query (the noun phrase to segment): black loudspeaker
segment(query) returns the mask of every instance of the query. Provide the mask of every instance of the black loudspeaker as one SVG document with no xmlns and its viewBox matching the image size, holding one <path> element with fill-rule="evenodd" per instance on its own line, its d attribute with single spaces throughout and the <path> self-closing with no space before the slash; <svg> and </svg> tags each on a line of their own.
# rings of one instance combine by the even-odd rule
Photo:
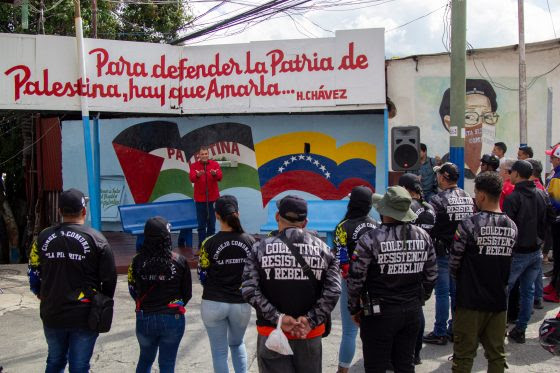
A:
<svg viewBox="0 0 560 373">
<path fill-rule="evenodd" d="M 420 165 L 420 129 L 416 126 L 405 126 L 401 127 L 393 127 L 391 131 L 392 142 L 391 145 L 391 162 L 393 171 L 410 171 L 419 169 Z"/>
</svg>

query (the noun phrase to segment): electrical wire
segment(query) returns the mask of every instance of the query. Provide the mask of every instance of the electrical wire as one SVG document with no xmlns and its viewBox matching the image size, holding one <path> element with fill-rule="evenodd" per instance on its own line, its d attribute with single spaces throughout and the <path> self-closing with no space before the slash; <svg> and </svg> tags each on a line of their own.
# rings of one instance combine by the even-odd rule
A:
<svg viewBox="0 0 560 373">
<path fill-rule="evenodd" d="M 556 34 L 555 27 L 553 19 L 550 8 L 549 1 L 550 0 L 546 0 L 547 4 L 547 6 L 551 22 L 554 34 L 554 37 L 557 38 Z"/>
<path fill-rule="evenodd" d="M 421 16 L 411 20 L 403 24 L 398 26 L 391 29 L 386 30 L 385 33 L 387 33 L 398 29 L 406 26 L 414 22 L 429 16 L 430 15 L 442 9 L 448 5 L 446 4 L 443 5 Z"/>
<path fill-rule="evenodd" d="M 6 160 L 1 163 L 0 162 L 0 167 L 4 166 L 5 164 L 14 159 L 18 156 L 24 152 L 28 149 L 32 147 L 36 144 L 51 131 L 54 126 L 51 126 L 45 133 L 34 142 L 31 144 L 25 147 L 21 150 Z"/>
</svg>

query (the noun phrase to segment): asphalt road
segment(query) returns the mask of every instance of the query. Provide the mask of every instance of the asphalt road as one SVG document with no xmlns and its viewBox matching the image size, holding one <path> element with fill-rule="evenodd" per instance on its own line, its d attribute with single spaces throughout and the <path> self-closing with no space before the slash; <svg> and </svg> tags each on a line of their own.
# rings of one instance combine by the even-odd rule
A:
<svg viewBox="0 0 560 373">
<path fill-rule="evenodd" d="M 25 265 L 0 265 L 0 364 L 4 369 L 1 373 L 35 372 L 44 371 L 47 349 L 39 316 L 39 303 L 28 289 Z M 111 332 L 99 336 L 91 362 L 93 372 L 121 373 L 134 371 L 139 350 L 135 334 L 134 304 L 128 293 L 125 276 L 119 276 L 115 304 L 115 317 Z M 538 340 L 538 328 L 545 317 L 553 317 L 560 309 L 559 305 L 547 303 L 544 310 L 535 310 L 526 334 L 528 340 L 524 345 L 506 343 L 508 372 L 560 372 L 560 358 L 552 355 L 540 347 Z M 200 317 L 200 304 L 202 288 L 197 282 L 193 287 L 193 298 L 188 305 L 186 331 L 179 349 L 176 372 L 212 372 L 212 363 L 207 335 Z M 417 367 L 416 372 L 449 372 L 452 366 L 448 359 L 452 354 L 452 343 L 445 346 L 426 345 L 422 351 L 423 363 Z M 333 327 L 331 335 L 323 341 L 323 372 L 336 372 L 338 351 L 341 333 L 340 314 L 338 308 L 333 313 Z M 256 330 L 253 317 L 246 334 L 246 344 L 249 357 L 250 372 L 258 372 L 255 356 L 256 346 Z M 358 345 L 351 372 L 363 372 L 363 365 L 360 342 L 358 337 Z M 483 350 L 479 348 L 473 371 L 478 372 L 487 371 Z M 424 306 L 428 329 L 432 326 L 434 314 L 434 303 L 433 298 Z M 159 371 L 155 365 L 153 371 Z"/>
</svg>

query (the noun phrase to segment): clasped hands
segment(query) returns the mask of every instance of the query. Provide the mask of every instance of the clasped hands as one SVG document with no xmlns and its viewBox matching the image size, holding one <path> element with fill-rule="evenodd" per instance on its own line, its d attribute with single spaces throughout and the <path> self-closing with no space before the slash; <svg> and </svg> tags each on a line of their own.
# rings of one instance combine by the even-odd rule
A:
<svg viewBox="0 0 560 373">
<path fill-rule="evenodd" d="M 297 318 L 297 319 L 293 317 L 285 314 L 282 318 L 282 322 L 281 327 L 284 332 L 288 333 L 297 338 L 301 339 L 305 339 L 307 335 L 311 330 L 311 327 L 308 318 L 305 316 L 301 316 Z"/>
</svg>

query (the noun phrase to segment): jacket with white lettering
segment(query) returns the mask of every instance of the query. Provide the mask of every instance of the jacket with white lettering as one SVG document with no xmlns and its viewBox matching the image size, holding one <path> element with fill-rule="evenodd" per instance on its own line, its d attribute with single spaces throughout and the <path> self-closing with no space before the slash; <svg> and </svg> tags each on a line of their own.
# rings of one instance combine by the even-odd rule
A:
<svg viewBox="0 0 560 373">
<path fill-rule="evenodd" d="M 460 221 L 461 221 L 473 215 L 475 207 L 471 196 L 466 191 L 456 186 L 445 190 L 432 197 L 430 203 L 434 208 L 436 216 L 436 222 L 430 234 L 433 240 L 436 250 L 437 256 L 447 255 L 453 241 L 454 234 Z"/>
<path fill-rule="evenodd" d="M 203 289 L 202 299 L 228 303 L 245 303 L 241 293 L 241 289 L 242 277 L 246 259 L 255 241 L 253 237 L 245 233 L 225 232 L 221 231 L 205 240 L 202 244 L 199 257 L 198 272 Z"/>
<path fill-rule="evenodd" d="M 100 292 L 109 297 L 113 298 L 117 279 L 114 257 L 111 249 L 106 239 L 100 232 L 83 225 L 72 223 L 63 223 L 56 226 L 50 227 L 42 231 L 33 243 L 30 251 L 28 273 L 31 291 L 41 299 L 40 314 L 44 324 L 48 327 L 55 328 L 87 328 L 91 302 L 88 298 L 95 291 Z"/>
<path fill-rule="evenodd" d="M 362 236 L 358 242 L 351 261 L 348 282 L 348 306 L 351 313 L 356 314 L 360 309 L 360 302 L 361 296 L 366 289 L 371 299 L 378 299 L 381 304 L 403 304 L 411 302 L 421 302 L 429 297 L 434 287 L 437 276 L 437 268 L 435 251 L 430 237 L 426 231 L 411 224 L 396 223 L 390 224 L 383 223 L 376 229 L 370 231 Z"/>
<path fill-rule="evenodd" d="M 243 298 L 256 309 L 258 326 L 276 326 L 278 318 L 281 313 L 295 317 L 304 316 L 308 317 L 312 329 L 324 323 L 327 317 L 335 307 L 340 295 L 341 285 L 338 262 L 328 246 L 319 238 L 302 229 L 296 228 L 287 228 L 277 236 L 268 237 L 254 244 L 250 254 L 247 259 L 243 276 L 242 291 Z M 304 274 L 300 265 L 280 237 L 282 237 L 294 243 L 295 248 L 299 247 L 301 255 L 313 271 L 317 279 L 322 284 L 318 287 Z"/>
<path fill-rule="evenodd" d="M 420 200 L 413 199 L 410 208 L 414 213 L 418 216 L 416 220 L 411 223 L 425 230 L 430 233 L 434 226 L 436 217 L 434 208 L 427 202 Z"/>
<path fill-rule="evenodd" d="M 369 216 L 365 216 L 353 219 L 346 219 L 340 222 L 335 229 L 334 244 L 333 250 L 339 261 L 342 271 L 342 276 L 346 278 L 350 259 L 356 246 L 358 239 L 365 233 L 377 227 L 378 223 L 374 219 Z"/>
<path fill-rule="evenodd" d="M 510 272 L 512 251 L 517 237 L 517 228 L 514 222 L 504 213 L 482 211 L 460 223 L 456 232 L 450 254 L 449 267 L 452 277 L 456 279 L 456 303 L 458 307 L 489 312 L 500 312 L 507 309 L 507 289 Z"/>
</svg>

